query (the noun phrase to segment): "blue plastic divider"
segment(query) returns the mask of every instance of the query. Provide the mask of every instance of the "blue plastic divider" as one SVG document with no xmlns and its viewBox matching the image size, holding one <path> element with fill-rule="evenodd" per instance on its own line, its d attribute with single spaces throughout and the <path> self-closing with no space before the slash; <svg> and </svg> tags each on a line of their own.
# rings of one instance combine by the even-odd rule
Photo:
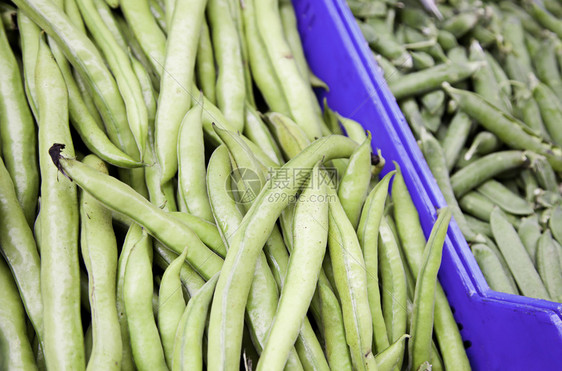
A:
<svg viewBox="0 0 562 371">
<path fill-rule="evenodd" d="M 343 0 L 293 0 L 305 53 L 312 71 L 330 86 L 330 92 L 319 92 L 319 99 L 326 97 L 331 108 L 359 122 L 373 134 L 373 147 L 380 148 L 388 164 L 385 168 L 385 173 L 393 169 L 392 161 L 398 162 L 419 213 L 424 231 L 427 237 L 436 218 L 436 209 L 446 204 L 438 187 L 393 96 L 390 91 L 351 13 Z M 453 220 L 448 232 L 439 278 L 446 293 L 460 329 L 471 364 L 475 370 L 562 370 L 562 304 L 492 291 L 488 286 L 459 228 Z"/>
</svg>

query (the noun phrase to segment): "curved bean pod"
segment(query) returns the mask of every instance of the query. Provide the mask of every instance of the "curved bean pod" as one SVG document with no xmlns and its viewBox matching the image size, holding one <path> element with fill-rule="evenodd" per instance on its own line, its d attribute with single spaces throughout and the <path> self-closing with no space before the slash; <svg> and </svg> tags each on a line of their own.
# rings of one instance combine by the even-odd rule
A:
<svg viewBox="0 0 562 371">
<path fill-rule="evenodd" d="M 183 199 L 189 213 L 193 215 L 209 221 L 213 220 L 206 190 L 205 178 L 206 174 L 205 165 L 205 150 L 202 125 L 202 106 L 196 105 L 188 111 L 182 121 L 177 142 L 178 164 L 178 187 L 183 196 Z"/>
<path fill-rule="evenodd" d="M 375 360 L 379 371 L 390 371 L 394 370 L 397 366 L 399 362 L 401 362 L 404 355 L 405 345 L 405 340 L 410 338 L 410 335 L 404 334 L 383 351 L 379 353 L 375 356 Z"/>
<path fill-rule="evenodd" d="M 132 351 L 136 366 L 140 370 L 168 370 L 161 342 L 154 318 L 152 302 L 153 296 L 153 282 L 151 262 L 151 243 L 150 238 L 146 232 L 142 231 L 142 236 L 131 249 L 127 260 L 123 280 L 123 295 Z"/>
<path fill-rule="evenodd" d="M 171 365 L 171 371 L 180 370 L 203 370 L 203 343 L 204 331 L 208 314 L 209 308 L 218 278 L 218 274 L 216 274 L 190 299 L 184 311 L 175 337 L 174 352 L 174 361 Z"/>
<path fill-rule="evenodd" d="M 81 231 L 81 243 L 82 255 L 88 274 L 90 304 L 92 315 L 92 351 L 87 366 L 89 370 L 103 369 L 110 370 L 119 370 L 122 356 L 122 345 L 117 312 L 116 300 L 117 246 L 112 224 L 111 212 L 87 193 L 82 191 L 80 197 Z M 107 173 L 107 169 L 104 163 L 92 154 L 84 158 L 83 162 L 101 172 Z"/>
<path fill-rule="evenodd" d="M 318 289 L 322 303 L 322 326 L 324 331 L 326 354 L 331 370 L 353 370 L 352 365 L 351 358 L 347 344 L 344 323 L 341 308 L 337 298 L 329 287 L 319 282 Z"/>
<path fill-rule="evenodd" d="M 135 140 L 142 161 L 145 149 L 148 129 L 147 111 L 143 99 L 140 85 L 133 70 L 125 51 L 121 48 L 101 17 L 92 0 L 76 0 L 88 29 L 102 51 L 114 76 L 118 87 L 124 100 L 128 123 Z"/>
<path fill-rule="evenodd" d="M 371 134 L 369 132 L 364 140 L 350 158 L 346 171 L 343 175 L 338 188 L 338 195 L 345 212 L 354 228 L 357 228 L 362 207 L 366 198 L 371 177 Z"/>
<path fill-rule="evenodd" d="M 210 370 L 237 364 L 239 360 L 245 303 L 250 287 L 255 265 L 260 252 L 282 210 L 286 207 L 289 201 L 289 196 L 295 194 L 297 189 L 304 183 L 305 179 L 300 179 L 304 172 L 299 172 L 299 177 L 295 178 L 294 169 L 310 169 L 312 165 L 323 158 L 327 161 L 333 158 L 348 157 L 357 145 L 351 140 L 341 136 L 334 135 L 318 139 L 280 169 L 275 171 L 262 190 L 245 216 L 240 227 L 231 238 L 230 249 L 222 268 L 212 306 L 209 333 L 208 361 Z M 287 176 L 290 186 L 286 188 L 278 188 L 280 176 Z M 279 194 L 279 198 L 271 197 L 273 194 Z"/>
<path fill-rule="evenodd" d="M 141 162 L 137 161 L 121 150 L 108 138 L 103 129 L 99 126 L 83 98 L 79 88 L 77 79 L 74 78 L 68 61 L 58 46 L 53 47 L 53 54 L 65 81 L 68 92 L 68 101 L 70 121 L 88 148 L 102 159 L 113 165 L 120 167 L 129 168 L 142 166 Z"/>
<path fill-rule="evenodd" d="M 158 327 L 167 364 L 171 368 L 173 358 L 174 344 L 177 328 L 186 306 L 181 288 L 180 271 L 183 266 L 187 252 L 187 247 L 166 269 L 162 277 L 158 294 L 158 309 L 157 313 Z"/>
<path fill-rule="evenodd" d="M 4 26 L 0 23 L 0 73 L 3 77 L 0 81 L 0 132 L 2 156 L 4 160 L 5 166 L 13 180 L 18 200 L 22 207 L 29 225 L 32 225 L 36 211 L 39 186 L 39 172 L 37 168 L 36 135 L 36 129 L 31 112 L 26 100 L 19 67 L 5 33 Z"/>
<path fill-rule="evenodd" d="M 37 104 L 37 100 L 35 84 L 35 69 L 41 30 L 30 18 L 25 15 L 23 11 L 19 10 L 17 12 L 17 20 L 20 37 L 20 45 L 22 57 L 23 74 L 25 91 L 30 108 L 36 120 L 38 120 Z"/>
<path fill-rule="evenodd" d="M 110 139 L 130 156 L 136 157 L 135 142 L 127 123 L 125 107 L 117 86 L 97 49 L 84 33 L 69 19 L 57 5 L 50 1 L 39 1 L 17 0 L 16 4 L 29 17 L 58 42 L 65 55 L 82 76 L 86 78 L 92 89 L 95 103 L 102 115 Z"/>
<path fill-rule="evenodd" d="M 121 369 L 126 370 L 136 370 L 135 363 L 134 363 L 129 330 L 127 319 L 127 312 L 125 308 L 124 289 L 124 281 L 125 271 L 129 256 L 133 248 L 140 241 L 143 236 L 142 229 L 138 224 L 132 223 L 127 232 L 118 260 L 116 287 L 116 305 L 118 313 L 118 317 L 122 342 L 122 350 Z"/>
<path fill-rule="evenodd" d="M 501 208 L 507 212 L 516 215 L 528 215 L 534 212 L 532 205 L 525 200 L 514 193 L 501 183 L 495 180 L 491 179 L 478 186 L 477 190 Z"/>
<path fill-rule="evenodd" d="M 37 370 L 37 367 L 31 345 L 26 335 L 26 322 L 25 312 L 15 283 L 10 270 L 3 257 L 0 256 L 0 284 L 3 289 L 3 293 L 0 298 L 0 367 L 5 370 Z"/>
<path fill-rule="evenodd" d="M 87 191 L 109 208 L 119 212 L 129 217 L 145 227 L 155 237 L 178 253 L 182 253 L 186 244 L 190 246 L 188 250 L 187 260 L 202 274 L 204 278 L 209 278 L 221 269 L 222 259 L 207 248 L 190 228 L 179 220 L 169 215 L 137 193 L 129 186 L 108 175 L 101 174 L 73 159 L 58 156 L 54 148 L 52 158 L 55 163 L 65 174 L 71 178 L 82 188 Z"/>
<path fill-rule="evenodd" d="M 337 289 L 342 306 L 345 332 L 351 355 L 352 363 L 355 369 L 362 370 L 371 369 L 376 366 L 373 353 L 371 349 L 373 328 L 371 314 L 368 301 L 367 284 L 367 275 L 360 245 L 352 225 L 346 216 L 342 206 L 337 200 L 330 203 L 328 245 Z"/>
<path fill-rule="evenodd" d="M 17 198 L 11 178 L 0 158 L 0 240 L 1 252 L 11 269 L 28 316 L 32 323 L 40 343 L 42 343 L 43 333 L 43 320 L 40 279 L 40 259 L 32 231 L 29 227 Z"/>
</svg>

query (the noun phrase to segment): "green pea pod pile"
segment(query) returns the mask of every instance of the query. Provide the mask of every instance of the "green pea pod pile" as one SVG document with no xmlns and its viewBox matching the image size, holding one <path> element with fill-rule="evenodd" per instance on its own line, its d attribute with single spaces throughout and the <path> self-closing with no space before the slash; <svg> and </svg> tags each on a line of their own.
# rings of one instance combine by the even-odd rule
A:
<svg viewBox="0 0 562 371">
<path fill-rule="evenodd" d="M 562 278 L 562 208 L 562 8 L 559 1 L 539 0 L 504 1 L 444 1 L 437 4 L 431 1 L 405 2 L 406 6 L 390 1 L 375 1 L 369 4 L 349 0 L 349 5 L 415 137 L 458 226 L 467 240 L 487 282 L 492 290 L 561 302 Z"/>
<path fill-rule="evenodd" d="M 328 88 L 307 66 L 290 0 L 177 0 L 13 0 L 14 5 L 0 4 L 0 287 L 0 370 L 303 370 L 332 370 L 471 369 L 459 330 L 437 276 L 451 213 L 449 207 L 437 211 L 434 230 L 427 239 L 399 168 L 390 172 L 381 153 L 372 154 L 371 135 L 360 124 L 318 104 L 313 88 Z M 553 281 L 547 290 L 558 290 L 552 268 L 553 247 L 562 230 L 552 226 L 552 233 L 540 238 L 536 259 L 540 273 Z M 441 67 L 426 82 L 426 90 L 438 88 L 450 72 L 464 79 L 480 66 L 474 63 L 466 66 Z M 547 172 L 550 158 L 535 156 L 545 170 L 539 182 L 555 189 L 557 177 Z M 440 111 L 445 94 L 427 99 L 434 112 Z M 414 94 L 407 82 L 400 87 L 405 97 Z M 562 218 L 562 209 L 554 210 L 550 222 Z"/>
</svg>

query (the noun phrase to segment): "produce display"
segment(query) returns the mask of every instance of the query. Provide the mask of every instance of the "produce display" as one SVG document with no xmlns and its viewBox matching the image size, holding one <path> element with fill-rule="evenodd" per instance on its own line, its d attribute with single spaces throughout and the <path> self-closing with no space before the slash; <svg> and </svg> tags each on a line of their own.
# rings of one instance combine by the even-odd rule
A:
<svg viewBox="0 0 562 371">
<path fill-rule="evenodd" d="M 467 240 L 487 282 L 493 290 L 536 298 L 562 302 L 562 198 L 561 190 L 562 146 L 562 3 L 556 0 L 530 1 L 450 1 L 443 3 L 404 1 L 347 1 L 415 137 L 459 228 Z"/>
<path fill-rule="evenodd" d="M 313 88 L 329 88 L 308 69 L 291 1 L 281 0 L 118 0 L 13 0 L 13 4 L 1 3 L 0 44 L 0 253 L 0 370 L 201 370 L 295 370 L 470 370 L 470 366 L 452 309 L 437 279 L 445 238 L 455 207 L 441 207 L 427 240 L 399 166 L 386 163 L 382 153 L 372 153 L 371 135 L 358 123 L 318 104 Z M 510 230 L 504 213 L 493 212 L 499 230 Z M 556 153 L 540 163 L 547 169 Z"/>
</svg>

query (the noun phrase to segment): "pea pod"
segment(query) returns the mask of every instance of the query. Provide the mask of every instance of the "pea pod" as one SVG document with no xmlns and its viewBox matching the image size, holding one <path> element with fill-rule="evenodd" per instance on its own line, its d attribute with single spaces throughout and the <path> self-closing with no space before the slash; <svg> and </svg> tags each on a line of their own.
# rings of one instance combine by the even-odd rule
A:
<svg viewBox="0 0 562 371">
<path fill-rule="evenodd" d="M 493 180 L 488 180 L 478 187 L 477 190 L 507 212 L 516 215 L 528 215 L 534 212 L 532 205 L 511 191 L 500 182 Z"/>
<path fill-rule="evenodd" d="M 458 103 L 460 108 L 477 121 L 487 130 L 493 133 L 503 142 L 508 146 L 515 149 L 530 150 L 534 151 L 547 157 L 552 166 L 558 171 L 562 170 L 562 150 L 544 143 L 540 138 L 528 133 L 528 130 L 524 129 L 524 124 L 522 124 L 496 107 L 492 105 L 476 94 L 470 92 L 452 88 L 450 85 L 446 84 L 442 88 Z"/>
<path fill-rule="evenodd" d="M 455 165 L 460 154 L 461 150 L 468 138 L 469 132 L 472 126 L 472 122 L 469 116 L 462 111 L 458 111 L 450 122 L 446 135 L 442 142 L 442 146 L 443 154 L 445 158 L 448 171 L 450 172 Z"/>
<path fill-rule="evenodd" d="M 554 244 L 550 231 L 545 231 L 539 239 L 536 254 L 536 266 L 542 280 L 552 300 L 559 302 L 562 302 L 562 268 L 560 265 L 559 251 Z"/>
<path fill-rule="evenodd" d="M 560 99 L 547 85 L 540 82 L 535 78 L 531 78 L 531 86 L 534 97 L 539 106 L 544 123 L 547 130 L 554 143 L 559 146 L 562 146 L 562 136 L 560 128 L 560 120 L 562 120 L 562 104 L 560 103 Z"/>
<path fill-rule="evenodd" d="M 498 150 L 501 145 L 495 135 L 489 132 L 485 131 L 480 131 L 474 138 L 469 148 L 466 152 L 464 156 L 464 160 L 470 160 L 473 154 L 482 155 L 486 155 Z"/>
<path fill-rule="evenodd" d="M 517 151 L 499 151 L 491 154 L 479 159 L 455 173 L 451 178 L 451 185 L 456 196 L 460 198 L 468 192 L 482 183 L 500 173 L 507 170 L 523 166 L 529 162 L 529 160 L 525 152 Z"/>
<path fill-rule="evenodd" d="M 439 187 L 440 188 L 447 203 L 451 208 L 455 220 L 458 224 L 464 236 L 469 240 L 473 240 L 477 237 L 466 222 L 455 197 L 454 188 L 452 182 L 452 178 L 449 177 L 443 152 L 437 140 L 428 132 L 422 131 L 421 145 L 422 151 L 435 178 Z"/>
<path fill-rule="evenodd" d="M 461 64 L 457 63 L 441 64 L 425 70 L 409 74 L 393 80 L 389 82 L 389 88 L 397 100 L 403 99 L 413 95 L 417 95 L 437 89 L 445 82 L 454 83 L 465 79 L 471 76 L 480 66 L 480 62 L 470 62 L 472 63 Z"/>
<path fill-rule="evenodd" d="M 509 273 L 504 271 L 502 264 L 497 256 L 489 247 L 484 244 L 475 244 L 471 246 L 472 252 L 489 286 L 493 290 L 517 295 L 518 291 L 507 275 Z"/>
<path fill-rule="evenodd" d="M 554 208 L 554 209 L 549 220 L 549 227 L 553 236 L 558 242 L 562 241 L 562 207 L 558 206 Z"/>
<path fill-rule="evenodd" d="M 500 249 L 507 262 L 507 263 L 516 282 L 523 295 L 531 297 L 549 300 L 549 296 L 530 258 L 516 232 L 513 226 L 500 214 L 497 208 L 491 213 L 491 223 L 492 231 Z"/>
</svg>

